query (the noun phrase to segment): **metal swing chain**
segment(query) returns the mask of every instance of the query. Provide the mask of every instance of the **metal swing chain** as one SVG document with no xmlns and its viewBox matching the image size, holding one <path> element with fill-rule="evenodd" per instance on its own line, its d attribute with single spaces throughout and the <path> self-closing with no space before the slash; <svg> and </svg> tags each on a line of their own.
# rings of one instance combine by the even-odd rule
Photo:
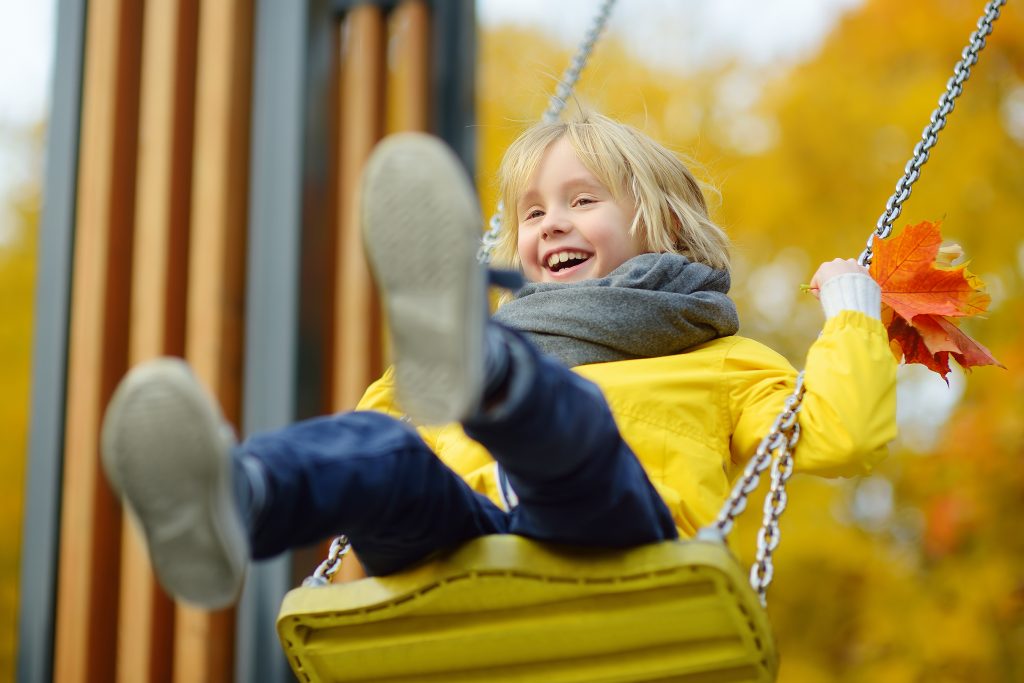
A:
<svg viewBox="0 0 1024 683">
<path fill-rule="evenodd" d="M 905 166 L 904 174 L 897 183 L 894 193 L 887 201 L 885 210 L 878 219 L 875 230 L 868 240 L 866 247 L 859 257 L 857 262 L 864 266 L 870 265 L 873 254 L 873 242 L 875 235 L 882 239 L 888 238 L 893 229 L 893 223 L 900 214 L 904 203 L 909 196 L 913 185 L 919 178 L 921 169 L 928 159 L 930 150 L 936 143 L 939 132 L 945 127 L 947 117 L 953 110 L 956 98 L 962 93 L 963 85 L 969 77 L 971 67 L 977 63 L 979 54 L 986 44 L 985 38 L 992 33 L 994 22 L 999 18 L 1000 10 L 1007 0 L 991 0 L 985 7 L 983 14 L 977 23 L 977 30 L 971 34 L 968 44 L 962 51 L 962 58 L 955 64 L 953 76 L 948 80 L 945 92 L 939 98 L 937 108 L 932 112 L 929 123 L 922 131 L 921 139 L 914 147 L 912 157 Z"/>
<path fill-rule="evenodd" d="M 793 472 L 793 455 L 801 433 L 798 418 L 804 393 L 804 372 L 797 374 L 795 390 L 786 400 L 784 409 L 776 418 L 767 435 L 763 438 L 714 523 L 698 532 L 697 539 L 723 542 L 733 528 L 736 517 L 746 509 L 749 495 L 757 489 L 763 472 L 771 466 L 771 480 L 769 493 L 765 498 L 762 525 L 758 533 L 756 558 L 750 572 L 750 581 L 762 605 L 766 607 L 766 592 L 774 574 L 772 555 L 780 541 L 779 520 L 787 505 L 788 499 L 785 487 Z"/>
<path fill-rule="evenodd" d="M 766 592 L 775 574 L 772 556 L 780 541 L 779 519 L 788 501 L 785 486 L 793 471 L 793 451 L 800 436 L 798 417 L 805 391 L 804 372 L 799 372 L 793 393 L 787 399 L 783 410 L 759 445 L 714 523 L 698 532 L 698 538 L 723 541 L 732 529 L 735 517 L 747 507 L 747 499 L 759 484 L 761 475 L 772 461 L 771 485 L 765 500 L 763 522 L 758 534 L 756 558 L 750 573 L 750 582 L 762 605 L 766 607 Z M 920 177 L 920 172 L 946 121 L 981 51 L 1006 0 L 990 0 L 958 62 L 943 94 L 909 160 L 893 194 L 886 203 L 886 208 L 858 261 L 863 267 L 871 264 L 873 239 L 876 234 L 883 239 L 891 234 L 893 221 L 897 218 L 914 182 Z"/>
<path fill-rule="evenodd" d="M 603 0 L 593 21 L 578 49 L 560 80 L 554 93 L 549 100 L 548 107 L 542 116 L 542 121 L 546 123 L 557 121 L 563 111 L 588 60 L 598 39 L 604 31 L 611 12 L 617 0 Z M 481 263 L 489 263 L 494 249 L 498 243 L 501 230 L 501 220 L 504 209 L 503 202 L 499 200 L 496 210 L 488 222 L 488 231 L 482 236 L 478 259 Z"/>
<path fill-rule="evenodd" d="M 598 39 L 605 29 L 611 12 L 617 0 L 603 0 L 593 21 L 569 66 L 563 74 L 542 118 L 543 122 L 552 122 L 558 119 L 565 107 Z M 341 535 L 332 540 L 328 556 L 317 568 L 314 573 L 303 581 L 303 586 L 320 586 L 329 584 L 331 578 L 340 568 L 343 558 L 351 550 L 347 536 Z M 482 245 L 478 253 L 478 260 L 482 263 L 489 263 L 493 250 L 497 243 L 501 225 L 502 204 L 499 200 L 496 212 L 489 221 L 490 230 L 482 236 Z"/>
<path fill-rule="evenodd" d="M 326 586 L 341 567 L 344 556 L 350 551 L 351 546 L 346 535 L 339 535 L 332 540 L 327 557 L 316 569 L 312 575 L 303 580 L 302 586 L 309 587 Z"/>
</svg>

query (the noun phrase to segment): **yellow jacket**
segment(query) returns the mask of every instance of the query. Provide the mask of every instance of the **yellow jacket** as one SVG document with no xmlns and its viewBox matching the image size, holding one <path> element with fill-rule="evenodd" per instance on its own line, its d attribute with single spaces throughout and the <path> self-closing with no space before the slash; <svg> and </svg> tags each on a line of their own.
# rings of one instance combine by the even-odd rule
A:
<svg viewBox="0 0 1024 683">
<path fill-rule="evenodd" d="M 787 359 L 760 343 L 737 335 L 711 341 L 678 355 L 579 366 L 573 370 L 601 387 L 621 432 L 673 514 L 681 535 L 687 538 L 714 519 L 739 474 L 791 394 L 797 373 Z M 882 323 L 858 312 L 844 311 L 826 322 L 822 333 L 809 349 L 805 370 L 806 391 L 800 416 L 802 434 L 795 456 L 795 470 L 826 476 L 847 476 L 867 472 L 886 455 L 886 444 L 895 437 L 895 364 Z M 493 460 L 480 444 L 466 437 L 458 423 L 437 428 L 420 428 L 420 433 L 437 455 L 475 489 L 500 504 Z M 393 372 L 389 369 L 364 395 L 357 409 L 382 411 L 399 417 L 402 413 L 394 400 Z"/>
</svg>

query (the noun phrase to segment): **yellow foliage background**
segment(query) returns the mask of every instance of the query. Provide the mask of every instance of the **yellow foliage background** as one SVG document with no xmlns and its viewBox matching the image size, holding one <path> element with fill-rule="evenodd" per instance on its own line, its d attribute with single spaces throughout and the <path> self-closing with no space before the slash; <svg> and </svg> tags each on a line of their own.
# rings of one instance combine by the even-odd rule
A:
<svg viewBox="0 0 1024 683">
<path fill-rule="evenodd" d="M 1020 322 L 1024 314 L 1024 19 L 1018 3 L 1009 3 L 897 225 L 941 218 L 945 236 L 962 244 L 994 296 L 990 317 L 969 327 L 1008 369 L 981 368 L 949 389 L 905 372 L 900 396 L 905 435 L 873 477 L 848 481 L 794 479 L 769 607 L 782 655 L 781 681 L 983 681 L 1024 681 L 1024 493 L 1024 343 Z M 580 83 L 578 101 L 635 125 L 696 162 L 695 171 L 717 191 L 714 214 L 736 240 L 734 295 L 741 308 L 742 332 L 785 352 L 798 367 L 821 322 L 816 303 L 798 291 L 822 259 L 857 256 L 884 206 L 977 18 L 981 3 L 962 0 L 873 1 L 844 18 L 817 54 L 784 71 L 729 64 L 685 74 L 648 66 L 614 38 L 600 44 Z M 13 672 L 18 561 L 26 447 L 29 364 L 39 191 L 29 187 L 13 196 L 19 232 L 0 248 L 0 495 L 7 530 L 0 538 L 0 680 Z M 504 27 L 481 32 L 479 61 L 479 178 L 483 207 L 495 206 L 493 175 L 504 147 L 541 113 L 571 49 L 531 29 Z M 930 393 L 963 391 L 951 415 L 938 427 L 928 424 Z M 723 103 L 722 89 L 746 82 L 760 83 L 760 98 L 740 111 Z M 758 514 L 753 507 L 735 535 L 749 562 Z"/>
<path fill-rule="evenodd" d="M 29 185 L 16 190 L 6 197 L 16 230 L 9 239 L 0 243 L 0 384 L 3 394 L 0 398 L 0 518 L 4 527 L 0 537 L 0 681 L 13 680 L 17 621 L 17 589 L 20 557 L 23 493 L 27 446 L 31 336 L 36 265 L 36 239 L 40 213 L 40 187 Z M 37 130 L 25 133 L 34 140 L 41 158 L 42 137 Z"/>
</svg>

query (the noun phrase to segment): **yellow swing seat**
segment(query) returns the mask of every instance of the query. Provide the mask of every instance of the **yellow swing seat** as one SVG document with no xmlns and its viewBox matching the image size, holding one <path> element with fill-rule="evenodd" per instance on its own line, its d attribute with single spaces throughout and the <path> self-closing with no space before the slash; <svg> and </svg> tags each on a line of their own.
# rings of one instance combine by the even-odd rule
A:
<svg viewBox="0 0 1024 683">
<path fill-rule="evenodd" d="M 300 587 L 286 594 L 277 622 L 278 634 L 298 680 L 313 683 L 340 681 L 439 682 L 621 683 L 645 681 L 770 682 L 777 678 L 777 653 L 767 618 L 741 567 L 723 543 L 697 540 L 668 542 L 621 551 L 558 548 L 510 535 L 484 537 L 402 574 L 317 587 Z"/>
</svg>

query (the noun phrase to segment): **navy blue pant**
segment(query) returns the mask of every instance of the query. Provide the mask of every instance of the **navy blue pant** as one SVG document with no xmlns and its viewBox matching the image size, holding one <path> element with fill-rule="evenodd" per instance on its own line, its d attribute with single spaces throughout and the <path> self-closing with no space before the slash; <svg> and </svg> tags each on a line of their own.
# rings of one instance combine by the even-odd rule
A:
<svg viewBox="0 0 1024 683">
<path fill-rule="evenodd" d="M 239 450 L 263 463 L 269 486 L 267 503 L 250 532 L 253 558 L 261 559 L 344 532 L 370 575 L 396 572 L 440 549 L 447 549 L 482 535 L 512 533 L 538 540 L 582 546 L 626 547 L 678 537 L 671 515 L 633 454 L 622 439 L 600 389 L 521 340 L 526 356 L 513 364 L 519 386 L 496 417 L 480 416 L 463 423 L 467 434 L 485 446 L 503 468 L 518 499 L 518 506 L 508 513 L 468 487 L 462 479 L 439 460 L 410 425 L 378 412 L 352 412 L 300 422 L 281 430 L 248 439 Z"/>
</svg>

